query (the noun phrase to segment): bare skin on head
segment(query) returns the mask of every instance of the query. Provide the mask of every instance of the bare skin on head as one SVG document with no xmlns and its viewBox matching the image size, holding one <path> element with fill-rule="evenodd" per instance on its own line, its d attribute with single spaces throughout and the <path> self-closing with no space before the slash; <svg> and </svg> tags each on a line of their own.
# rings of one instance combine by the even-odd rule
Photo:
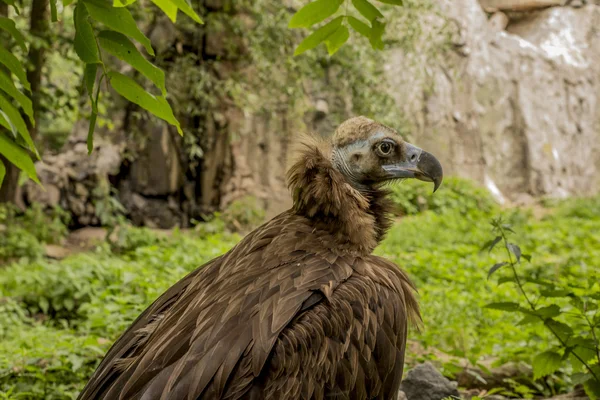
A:
<svg viewBox="0 0 600 400">
<path fill-rule="evenodd" d="M 393 130 L 361 116 L 344 122 L 329 141 L 311 136 L 300 138 L 287 175 L 295 206 L 252 232 L 230 251 L 196 270 L 170 288 L 150 306 L 114 344 L 80 395 L 81 399 L 322 399 L 334 397 L 340 399 L 394 399 L 401 381 L 408 324 L 420 320 L 413 287 L 405 273 L 394 264 L 371 253 L 389 228 L 391 207 L 383 183 L 399 179 L 414 178 L 433 182 L 436 189 L 442 181 L 442 168 L 433 156 L 406 142 Z"/>
<path fill-rule="evenodd" d="M 391 179 L 414 178 L 434 182 L 434 192 L 440 186 L 443 175 L 442 167 L 432 155 L 413 145 L 406 142 L 395 130 L 364 117 L 357 117 L 344 122 L 336 131 L 333 138 L 334 152 L 333 150 L 334 164 L 337 169 L 343 171 L 348 179 L 355 184 L 373 185 Z"/>
</svg>

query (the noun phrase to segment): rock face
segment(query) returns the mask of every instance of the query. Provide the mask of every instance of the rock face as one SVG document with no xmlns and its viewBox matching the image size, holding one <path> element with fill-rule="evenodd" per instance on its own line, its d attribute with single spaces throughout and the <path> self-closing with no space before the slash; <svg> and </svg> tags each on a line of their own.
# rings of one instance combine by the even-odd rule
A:
<svg viewBox="0 0 600 400">
<path fill-rule="evenodd" d="M 449 173 L 476 179 L 485 184 L 501 198 L 518 199 L 525 195 L 559 197 L 596 193 L 600 187 L 600 49 L 600 6 L 590 4 L 584 7 L 556 7 L 512 17 L 504 31 L 503 18 L 496 16 L 489 20 L 477 0 L 441 1 L 444 16 L 458 26 L 458 34 L 450 40 L 451 51 L 440 61 L 411 65 L 398 50 L 389 53 L 388 76 L 398 103 L 413 120 L 417 143 L 440 155 L 442 163 Z M 429 72 L 418 84 L 412 75 L 409 83 L 402 78 L 416 73 L 421 68 Z"/>
<path fill-rule="evenodd" d="M 448 397 L 453 396 L 460 398 L 456 385 L 444 377 L 432 364 L 428 363 L 421 364 L 410 370 L 401 384 L 401 392 L 399 397 L 409 400 L 441 400 Z"/>
<path fill-rule="evenodd" d="M 26 202 L 30 203 L 37 202 L 51 207 L 58 206 L 70 212 L 73 226 L 97 225 L 103 222 L 102 218 L 111 202 L 111 194 L 109 177 L 118 175 L 122 161 L 122 152 L 123 146 L 101 140 L 97 140 L 93 154 L 88 155 L 86 142 L 75 139 L 69 144 L 67 149 L 59 154 L 44 156 L 43 161 L 36 163 L 36 169 L 39 179 L 44 184 L 44 189 L 32 182 L 28 182 L 24 185 L 23 196 Z"/>
<path fill-rule="evenodd" d="M 165 196 L 176 192 L 182 187 L 183 181 L 183 168 L 180 161 L 178 151 L 178 146 L 173 135 L 169 131 L 167 124 L 159 120 L 154 119 L 143 121 L 142 126 L 143 131 L 147 132 L 148 138 L 145 146 L 131 165 L 129 180 L 132 182 L 132 190 L 146 196 Z"/>
<path fill-rule="evenodd" d="M 401 49 L 387 51 L 385 86 L 414 127 L 409 138 L 441 159 L 446 174 L 472 178 L 486 185 L 499 199 L 526 202 L 538 196 L 559 197 L 597 193 L 600 185 L 600 1 L 566 2 L 572 6 L 552 7 L 525 13 L 515 11 L 511 3 L 543 8 L 557 2 L 549 0 L 445 0 L 433 3 L 440 9 L 426 16 L 421 51 L 408 55 Z M 291 200 L 285 184 L 285 171 L 290 138 L 307 129 L 329 135 L 340 121 L 353 114 L 352 88 L 333 89 L 347 66 L 324 68 L 322 81 L 302 82 L 303 91 L 294 98 L 301 106 L 296 110 L 289 110 L 285 96 L 271 100 L 268 110 L 242 107 L 227 94 L 193 97 L 211 89 L 191 84 L 210 76 L 210 83 L 235 81 L 241 76 L 254 77 L 258 67 L 246 57 L 248 42 L 239 39 L 238 31 L 212 23 L 200 31 L 174 30 L 167 19 L 164 24 L 158 23 L 149 33 L 156 48 L 164 49 L 170 95 L 187 135 L 181 139 L 172 128 L 155 118 L 138 119 L 139 110 L 129 105 L 112 117 L 118 132 L 97 133 L 98 147 L 88 158 L 84 141 L 88 126 L 76 127 L 71 142 L 60 155 L 48 156 L 36 167 L 47 192 L 28 182 L 23 191 L 26 202 L 38 201 L 70 210 L 76 226 L 104 224 L 116 210 L 140 225 L 162 228 L 183 227 L 248 195 L 258 198 L 270 217 L 290 206 Z M 237 29 L 253 29 L 255 23 L 244 12 L 231 9 L 225 0 L 211 0 L 207 19 L 236 21 Z M 200 64 L 178 69 L 176 59 L 184 65 L 183 49 L 203 55 Z M 432 41 L 445 45 L 446 51 L 431 58 L 425 47 Z M 269 97 L 262 92 L 248 93 L 248 97 Z M 404 33 L 390 25 L 389 35 Z M 202 67 L 203 74 L 186 76 Z M 493 12 L 489 18 L 481 4 Z M 451 26 L 450 30 L 439 29 L 442 25 Z"/>
</svg>

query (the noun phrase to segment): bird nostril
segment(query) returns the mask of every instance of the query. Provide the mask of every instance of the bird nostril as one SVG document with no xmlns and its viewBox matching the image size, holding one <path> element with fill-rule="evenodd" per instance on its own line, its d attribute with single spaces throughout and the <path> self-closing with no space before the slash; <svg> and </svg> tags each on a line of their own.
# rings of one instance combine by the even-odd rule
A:
<svg viewBox="0 0 600 400">
<path fill-rule="evenodd" d="M 417 160 L 417 156 L 416 154 L 412 154 L 410 158 L 411 162 L 415 162 Z"/>
</svg>

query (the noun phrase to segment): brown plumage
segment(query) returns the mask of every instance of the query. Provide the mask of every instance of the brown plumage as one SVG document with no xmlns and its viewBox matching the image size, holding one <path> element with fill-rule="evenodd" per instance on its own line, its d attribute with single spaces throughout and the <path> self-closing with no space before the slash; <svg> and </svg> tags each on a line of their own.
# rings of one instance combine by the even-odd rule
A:
<svg viewBox="0 0 600 400">
<path fill-rule="evenodd" d="M 441 168 L 433 156 L 404 142 L 395 131 L 359 116 L 342 124 L 330 142 L 307 136 L 301 140 L 288 173 L 288 182 L 294 198 L 294 207 L 256 229 L 231 250 L 188 275 L 169 289 L 148 308 L 114 344 L 80 395 L 78 399 L 188 399 L 391 399 L 396 397 L 402 375 L 408 321 L 420 319 L 413 287 L 405 273 L 392 263 L 371 253 L 390 226 L 390 205 L 380 184 L 393 179 L 411 177 L 441 183 Z"/>
</svg>

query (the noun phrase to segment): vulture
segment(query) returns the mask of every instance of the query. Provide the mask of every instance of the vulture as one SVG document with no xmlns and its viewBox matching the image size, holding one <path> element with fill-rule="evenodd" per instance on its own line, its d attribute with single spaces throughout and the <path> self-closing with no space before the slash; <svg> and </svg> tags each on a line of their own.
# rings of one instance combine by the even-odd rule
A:
<svg viewBox="0 0 600 400">
<path fill-rule="evenodd" d="M 286 175 L 293 199 L 293 206 L 247 235 L 227 253 L 210 261 L 173 285 L 139 316 L 110 349 L 81 393 L 79 399 L 141 400 L 254 399 L 396 399 L 402 376 L 408 326 L 421 320 L 414 287 L 405 272 L 392 262 L 372 254 L 390 226 L 393 206 L 388 197 L 387 183 L 410 178 L 434 183 L 434 192 L 441 184 L 443 173 L 439 161 L 431 154 L 406 142 L 395 130 L 365 117 L 356 117 L 343 122 L 327 140 L 317 135 L 305 135 L 299 140 Z"/>
</svg>

